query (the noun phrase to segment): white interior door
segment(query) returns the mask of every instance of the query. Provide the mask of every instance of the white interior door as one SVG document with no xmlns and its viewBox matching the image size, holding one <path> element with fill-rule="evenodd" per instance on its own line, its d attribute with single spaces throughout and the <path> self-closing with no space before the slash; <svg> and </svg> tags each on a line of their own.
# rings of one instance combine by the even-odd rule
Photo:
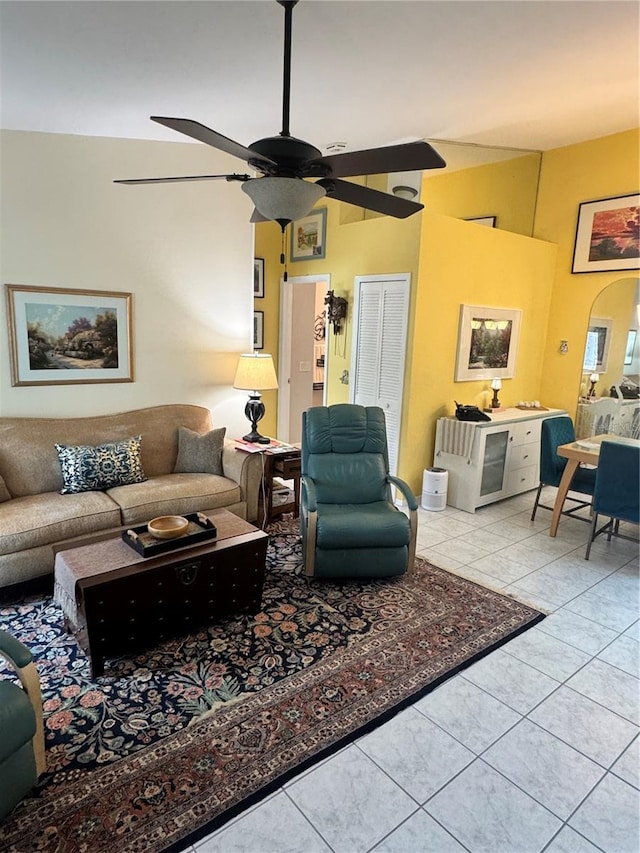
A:
<svg viewBox="0 0 640 853">
<path fill-rule="evenodd" d="M 316 293 L 319 288 L 326 292 L 330 287 L 330 275 L 290 277 L 287 282 L 281 281 L 280 339 L 278 379 L 278 418 L 277 437 L 282 441 L 296 443 L 301 442 L 301 424 L 302 412 L 314 405 L 314 383 L 317 378 L 316 351 L 314 336 L 316 317 Z M 322 402 L 326 402 L 326 381 L 324 381 Z M 328 351 L 324 360 L 324 377 L 327 370 Z"/>
<path fill-rule="evenodd" d="M 410 274 L 403 274 L 356 277 L 354 292 L 354 336 L 351 361 L 350 401 L 365 406 L 380 406 L 385 414 L 389 456 L 390 474 L 397 474 L 401 421 L 410 285 Z"/>
</svg>

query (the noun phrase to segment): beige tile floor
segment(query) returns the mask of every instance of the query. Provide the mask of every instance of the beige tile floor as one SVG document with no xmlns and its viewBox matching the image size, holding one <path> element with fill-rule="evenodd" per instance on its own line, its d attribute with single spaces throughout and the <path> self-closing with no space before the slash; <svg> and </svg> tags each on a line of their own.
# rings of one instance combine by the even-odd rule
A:
<svg viewBox="0 0 640 853">
<path fill-rule="evenodd" d="M 460 850 L 472 853 L 636 853 L 640 850 L 639 737 L 639 601 L 638 546 L 625 540 L 597 540 L 589 562 L 583 560 L 588 524 L 563 517 L 556 540 L 548 537 L 549 511 L 539 510 L 535 523 L 530 523 L 534 492 L 483 508 L 473 515 L 449 508 L 442 512 L 420 511 L 418 552 L 439 566 L 527 602 L 550 614 L 544 621 L 454 677 L 380 727 L 293 780 L 187 851 L 201 853 L 449 853 Z"/>
</svg>

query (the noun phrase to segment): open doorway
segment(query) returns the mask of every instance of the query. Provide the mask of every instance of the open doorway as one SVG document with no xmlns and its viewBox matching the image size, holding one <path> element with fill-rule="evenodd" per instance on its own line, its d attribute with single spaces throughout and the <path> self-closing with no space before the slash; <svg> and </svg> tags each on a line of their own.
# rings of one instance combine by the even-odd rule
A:
<svg viewBox="0 0 640 853">
<path fill-rule="evenodd" d="M 314 405 L 326 405 L 328 359 L 327 342 L 327 325 L 324 299 L 330 287 L 330 275 L 292 277 L 281 282 L 280 331 L 278 414 L 277 436 L 280 440 L 291 443 L 300 443 L 302 412 Z"/>
</svg>

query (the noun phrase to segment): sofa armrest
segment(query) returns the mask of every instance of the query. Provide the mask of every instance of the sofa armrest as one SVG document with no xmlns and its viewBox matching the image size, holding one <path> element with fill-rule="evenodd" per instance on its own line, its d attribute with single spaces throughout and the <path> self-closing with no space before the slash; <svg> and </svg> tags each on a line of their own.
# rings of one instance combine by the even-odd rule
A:
<svg viewBox="0 0 640 853">
<path fill-rule="evenodd" d="M 237 450 L 235 442 L 225 439 L 222 455 L 222 466 L 224 476 L 240 485 L 242 499 L 247 503 L 247 521 L 252 522 L 256 521 L 258 514 L 258 502 L 260 482 L 262 478 L 264 457 L 262 453 L 248 453 Z"/>
</svg>

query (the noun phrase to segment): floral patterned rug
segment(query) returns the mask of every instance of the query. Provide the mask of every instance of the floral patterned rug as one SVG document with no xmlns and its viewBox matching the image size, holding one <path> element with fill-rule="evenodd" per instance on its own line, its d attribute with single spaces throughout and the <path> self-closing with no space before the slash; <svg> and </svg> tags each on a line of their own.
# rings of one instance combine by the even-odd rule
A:
<svg viewBox="0 0 640 853">
<path fill-rule="evenodd" d="M 61 611 L 48 596 L 0 604 L 0 624 L 32 649 L 40 675 L 43 694 L 48 768 L 33 796 L 24 800 L 0 826 L 0 848 L 15 851 L 156 851 L 183 848 L 304 768 L 386 719 L 460 669 L 544 617 L 532 608 L 416 559 L 415 572 L 400 578 L 363 582 L 307 582 L 302 573 L 300 540 L 292 522 L 272 525 L 262 609 L 256 616 L 237 616 L 131 657 L 108 660 L 103 678 L 91 680 L 87 658 L 63 628 Z"/>
</svg>

